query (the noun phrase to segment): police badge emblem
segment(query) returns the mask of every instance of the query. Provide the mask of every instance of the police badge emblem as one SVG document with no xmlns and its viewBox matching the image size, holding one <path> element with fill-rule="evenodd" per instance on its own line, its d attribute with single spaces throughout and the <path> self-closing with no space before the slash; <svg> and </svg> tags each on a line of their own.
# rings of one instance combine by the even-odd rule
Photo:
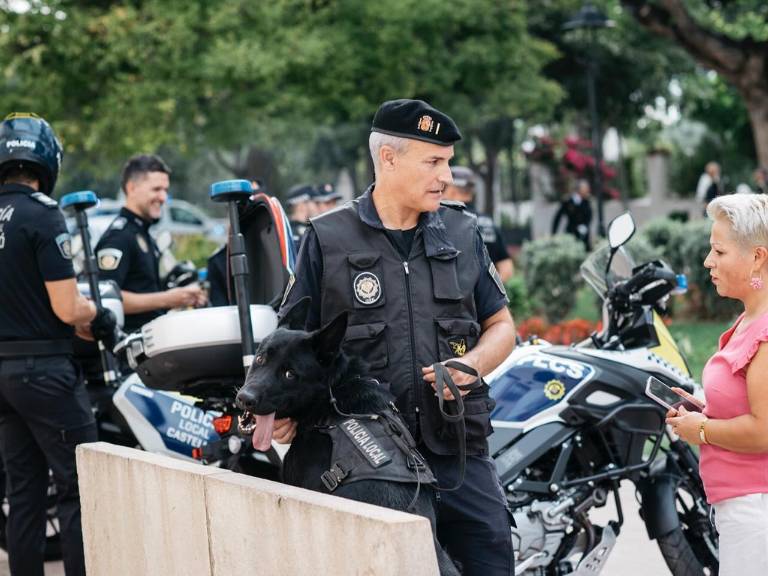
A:
<svg viewBox="0 0 768 576">
<path fill-rule="evenodd" d="M 111 271 L 117 269 L 121 260 L 123 254 L 122 251 L 115 249 L 107 248 L 99 251 L 97 257 L 99 270 Z"/>
<path fill-rule="evenodd" d="M 545 384 L 544 389 L 544 395 L 550 400 L 560 400 L 565 394 L 565 386 L 561 381 L 556 379 L 552 379 Z"/>
<path fill-rule="evenodd" d="M 71 244 L 71 239 L 69 233 L 63 233 L 56 236 L 55 240 L 61 254 L 63 258 L 68 259 L 72 259 Z"/>
<path fill-rule="evenodd" d="M 146 241 L 142 235 L 140 234 L 136 234 L 136 237 L 137 243 L 139 247 L 144 253 L 148 253 L 149 251 L 149 247 Z"/>
<path fill-rule="evenodd" d="M 377 302 L 381 296 L 381 284 L 377 276 L 369 272 L 362 272 L 355 277 L 353 281 L 353 289 L 355 297 L 361 304 L 367 305 L 371 305 Z"/>
<path fill-rule="evenodd" d="M 461 357 L 466 354 L 467 348 L 466 342 L 464 338 L 458 337 L 447 340 L 453 354 L 457 357 Z"/>
</svg>

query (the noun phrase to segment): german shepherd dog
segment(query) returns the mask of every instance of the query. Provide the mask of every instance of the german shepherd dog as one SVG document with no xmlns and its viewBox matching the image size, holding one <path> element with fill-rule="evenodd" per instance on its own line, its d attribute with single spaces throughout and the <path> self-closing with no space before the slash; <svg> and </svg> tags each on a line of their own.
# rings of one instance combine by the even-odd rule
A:
<svg viewBox="0 0 768 576">
<path fill-rule="evenodd" d="M 284 460 L 283 479 L 288 484 L 318 491 L 325 491 L 320 478 L 331 467 L 332 445 L 330 437 L 312 430 L 316 424 L 336 414 L 331 402 L 331 387 L 339 411 L 349 414 L 376 414 L 385 411 L 394 398 L 373 379 L 361 378 L 365 369 L 363 362 L 345 355 L 340 349 L 347 327 L 347 313 L 342 314 L 322 328 L 313 332 L 303 331 L 310 298 L 303 298 L 288 311 L 277 329 L 261 342 L 245 382 L 237 395 L 237 403 L 245 412 L 241 419 L 242 429 L 253 429 L 252 441 L 255 449 L 264 451 L 270 447 L 274 419 L 289 417 L 297 421 L 297 434 Z M 431 524 L 440 573 L 444 576 L 459 576 L 459 571 L 435 538 L 436 520 L 435 490 L 430 486 L 422 484 L 414 501 L 418 485 L 401 482 L 362 479 L 348 484 L 343 483 L 332 493 L 346 498 L 403 511 L 407 510 L 427 518 Z"/>
</svg>

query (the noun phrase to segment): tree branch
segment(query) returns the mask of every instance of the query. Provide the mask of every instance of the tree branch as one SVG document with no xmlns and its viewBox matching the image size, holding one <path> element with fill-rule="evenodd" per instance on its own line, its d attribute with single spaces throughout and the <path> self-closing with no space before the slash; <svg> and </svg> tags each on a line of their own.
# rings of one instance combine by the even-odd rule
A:
<svg viewBox="0 0 768 576">
<path fill-rule="evenodd" d="M 629 10 L 640 24 L 656 34 L 672 39 L 703 65 L 715 70 L 735 85 L 741 85 L 741 77 L 746 68 L 755 57 L 764 58 L 765 44 L 746 40 L 737 41 L 715 32 L 705 29 L 692 18 L 681 0 L 661 0 L 651 3 L 646 0 L 621 0 L 623 6 Z"/>
</svg>

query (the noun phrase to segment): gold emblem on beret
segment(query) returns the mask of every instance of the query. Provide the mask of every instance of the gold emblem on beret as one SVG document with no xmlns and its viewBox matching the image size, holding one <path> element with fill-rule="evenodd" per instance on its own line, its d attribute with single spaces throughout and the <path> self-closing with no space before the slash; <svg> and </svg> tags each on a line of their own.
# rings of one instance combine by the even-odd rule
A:
<svg viewBox="0 0 768 576">
<path fill-rule="evenodd" d="M 431 132 L 434 125 L 434 121 L 431 116 L 427 115 L 422 115 L 419 120 L 417 127 L 420 131 L 427 132 Z"/>
<path fill-rule="evenodd" d="M 554 379 L 547 382 L 544 387 L 544 395 L 550 400 L 560 400 L 565 394 L 565 386 L 560 380 Z"/>
</svg>

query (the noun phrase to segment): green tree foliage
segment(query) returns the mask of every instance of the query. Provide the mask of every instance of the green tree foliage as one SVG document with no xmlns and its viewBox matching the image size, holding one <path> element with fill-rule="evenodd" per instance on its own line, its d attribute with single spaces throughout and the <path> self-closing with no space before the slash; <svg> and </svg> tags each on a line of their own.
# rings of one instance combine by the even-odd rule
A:
<svg viewBox="0 0 768 576">
<path fill-rule="evenodd" d="M 311 154 L 313 141 L 336 125 L 348 128 L 332 136 L 345 139 L 335 154 L 324 160 L 351 162 L 363 156 L 367 124 L 380 101 L 397 97 L 423 97 L 454 115 L 468 134 L 494 117 L 544 117 L 562 94 L 557 83 L 540 75 L 541 67 L 556 54 L 551 44 L 528 35 L 526 3 L 490 0 L 395 0 L 380 3 L 351 0 L 276 0 L 268 3 L 249 0 L 169 0 L 103 1 L 37 0 L 25 12 L 11 11 L 9 2 L 0 2 L 0 60 L 3 71 L 0 110 L 32 109 L 52 120 L 64 139 L 67 152 L 85 157 L 95 169 L 114 171 L 114 163 L 139 150 L 155 150 L 163 146 L 185 153 L 202 148 L 217 150 L 222 161 L 239 176 L 255 177 L 284 152 Z"/>
<path fill-rule="evenodd" d="M 621 0 L 622 4 L 643 27 L 683 48 L 702 66 L 715 71 L 739 92 L 748 113 L 758 161 L 768 166 L 768 6 L 760 0 Z"/>
</svg>

